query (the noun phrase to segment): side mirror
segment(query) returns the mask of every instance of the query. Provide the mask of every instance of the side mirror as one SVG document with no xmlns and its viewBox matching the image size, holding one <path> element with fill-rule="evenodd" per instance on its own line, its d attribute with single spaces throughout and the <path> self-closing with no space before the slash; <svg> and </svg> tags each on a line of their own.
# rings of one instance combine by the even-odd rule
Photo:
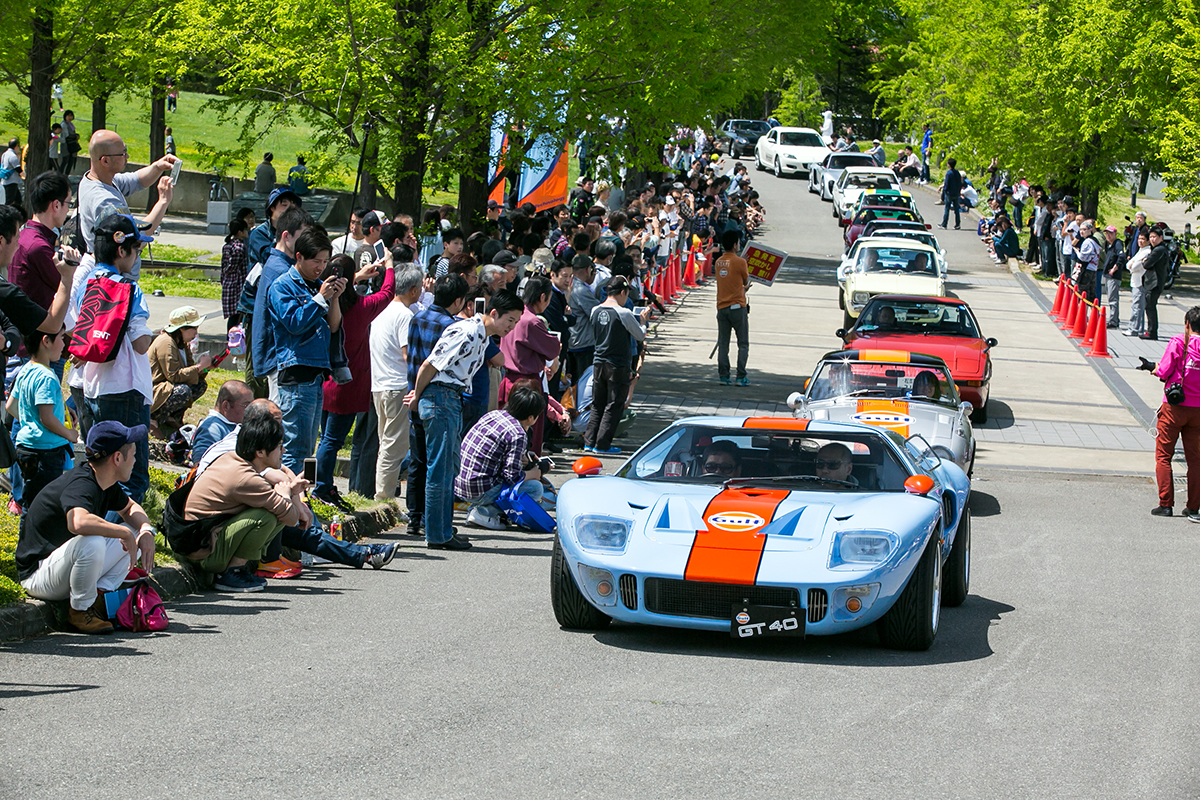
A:
<svg viewBox="0 0 1200 800">
<path fill-rule="evenodd" d="M 969 401 L 961 401 L 958 407 L 960 411 L 963 415 L 969 415 L 973 410 L 973 405 Z"/>
<path fill-rule="evenodd" d="M 998 345 L 998 340 L 995 338 L 986 338 L 985 342 L 989 349 Z"/>
<path fill-rule="evenodd" d="M 803 402 L 803 394 L 800 392 L 792 392 L 787 399 L 787 404 L 791 410 L 797 410 Z M 806 379 L 806 389 L 808 382 Z"/>
<path fill-rule="evenodd" d="M 835 336 L 836 336 L 844 341 L 847 333 L 846 329 L 840 328 L 835 331 Z"/>
<path fill-rule="evenodd" d="M 908 477 L 904 483 L 905 491 L 912 494 L 927 495 L 934 487 L 934 480 L 927 475 L 919 474 Z"/>
<path fill-rule="evenodd" d="M 595 476 L 601 474 L 603 466 L 602 462 L 598 458 L 591 456 L 584 456 L 575 461 L 572 468 L 576 475 L 580 477 Z"/>
</svg>

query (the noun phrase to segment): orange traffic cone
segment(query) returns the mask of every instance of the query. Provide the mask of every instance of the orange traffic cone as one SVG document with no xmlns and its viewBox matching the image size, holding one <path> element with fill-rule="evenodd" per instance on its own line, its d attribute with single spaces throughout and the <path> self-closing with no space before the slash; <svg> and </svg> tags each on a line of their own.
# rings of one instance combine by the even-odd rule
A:
<svg viewBox="0 0 1200 800">
<path fill-rule="evenodd" d="M 1058 285 L 1052 310 L 1049 312 L 1051 316 L 1058 317 L 1062 308 L 1065 292 L 1065 284 L 1060 274 L 1058 282 Z"/>
<path fill-rule="evenodd" d="M 1069 333 L 1069 338 L 1076 339 L 1081 339 L 1085 336 L 1088 319 L 1088 311 L 1091 305 L 1081 295 L 1079 306 L 1079 310 L 1075 319 L 1075 324 L 1073 328 Z"/>
<path fill-rule="evenodd" d="M 696 251 L 693 247 L 689 252 L 688 260 L 684 276 L 684 282 L 685 288 L 692 289 L 697 288 L 696 279 Z"/>
<path fill-rule="evenodd" d="M 1078 301 L 1080 299 L 1078 293 L 1071 287 L 1066 297 L 1064 304 L 1065 315 L 1060 323 L 1060 328 L 1069 332 L 1073 327 L 1079 304 Z"/>
<path fill-rule="evenodd" d="M 1061 325 L 1065 323 L 1069 315 L 1073 300 L 1073 288 L 1068 281 L 1064 278 L 1064 291 L 1062 304 L 1055 319 Z"/>
<path fill-rule="evenodd" d="M 1107 350 L 1107 337 L 1106 308 L 1100 305 L 1100 320 L 1097 326 L 1096 334 L 1092 350 L 1088 354 L 1089 357 L 1111 358 L 1112 357 Z"/>
<path fill-rule="evenodd" d="M 1093 344 L 1097 333 L 1097 325 L 1100 316 L 1099 311 L 1099 303 L 1092 304 L 1092 313 L 1088 323 L 1086 333 L 1081 345 L 1085 347 Z"/>
<path fill-rule="evenodd" d="M 672 293 L 669 275 L 670 269 L 670 258 L 668 258 L 667 264 L 660 268 L 659 273 L 660 298 L 664 305 L 674 305 L 674 300 Z"/>
</svg>

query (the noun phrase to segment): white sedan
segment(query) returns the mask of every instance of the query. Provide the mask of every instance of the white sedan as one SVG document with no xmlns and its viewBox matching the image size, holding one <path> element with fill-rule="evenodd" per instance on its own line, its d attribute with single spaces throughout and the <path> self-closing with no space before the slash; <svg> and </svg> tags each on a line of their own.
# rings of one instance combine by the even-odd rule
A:
<svg viewBox="0 0 1200 800">
<path fill-rule="evenodd" d="M 832 200 L 832 194 L 834 185 L 844 170 L 850 167 L 863 167 L 876 168 L 877 164 L 868 153 L 846 151 L 840 152 L 829 151 L 823 160 L 813 165 L 809 172 L 809 191 L 813 193 L 819 193 L 822 200 Z"/>
<path fill-rule="evenodd" d="M 839 219 L 839 225 L 844 226 L 848 223 L 851 212 L 863 192 L 869 189 L 900 191 L 900 184 L 894 172 L 887 168 L 853 166 L 845 169 L 834 184 L 833 193 L 833 215 Z"/>
<path fill-rule="evenodd" d="M 830 152 L 820 134 L 815 129 L 796 127 L 776 127 L 759 139 L 755 148 L 755 164 L 758 169 L 772 169 L 777 177 L 799 173 L 809 173 L 813 165 L 826 157 Z"/>
</svg>

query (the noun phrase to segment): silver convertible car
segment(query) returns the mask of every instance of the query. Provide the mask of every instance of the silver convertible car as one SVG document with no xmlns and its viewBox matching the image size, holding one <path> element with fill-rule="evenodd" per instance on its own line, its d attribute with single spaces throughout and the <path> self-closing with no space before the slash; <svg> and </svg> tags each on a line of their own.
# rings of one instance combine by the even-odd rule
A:
<svg viewBox="0 0 1200 800">
<path fill-rule="evenodd" d="M 826 354 L 817 365 L 803 392 L 793 392 L 787 402 L 798 418 L 867 424 L 891 430 L 906 438 L 919 434 L 940 457 L 957 463 L 968 476 L 972 474 L 976 446 L 970 421 L 971 404 L 960 400 L 948 368 L 943 360 L 934 356 L 902 351 L 865 349 L 854 351 L 836 351 Z"/>
</svg>

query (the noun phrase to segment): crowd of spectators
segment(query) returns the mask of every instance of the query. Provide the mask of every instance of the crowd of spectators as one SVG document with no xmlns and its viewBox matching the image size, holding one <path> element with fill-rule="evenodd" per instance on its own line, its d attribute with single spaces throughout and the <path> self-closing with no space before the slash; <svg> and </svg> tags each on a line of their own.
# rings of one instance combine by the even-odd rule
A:
<svg viewBox="0 0 1200 800">
<path fill-rule="evenodd" d="M 29 180 L 27 223 L 13 206 L 0 208 L 0 267 L 9 266 L 13 284 L 0 282 L 0 315 L 10 359 L 9 412 L 18 455 L 10 510 L 23 516 L 17 567 L 30 596 L 70 601 L 72 624 L 91 633 L 110 629 L 97 595 L 118 586 L 129 564 L 153 565 L 155 524 L 140 507 L 149 486 L 149 440 L 175 436 L 190 446 L 190 471 L 168 501 L 163 532 L 176 555 L 193 563 L 222 592 L 253 592 L 318 560 L 379 569 L 392 560 L 396 544 L 361 546 L 330 535 L 312 511 L 309 496 L 349 512 L 353 507 L 334 482 L 339 450 L 351 439 L 349 492 L 382 501 L 405 496 L 408 534 L 423 537 L 431 550 L 467 550 L 472 543 L 452 525 L 456 505 L 476 528 L 503 529 L 507 523 L 498 501 L 506 488 L 552 511 L 556 497 L 547 477 L 570 432 L 582 433 L 585 451 L 614 453 L 645 352 L 646 324 L 663 305 L 652 289 L 672 256 L 695 250 L 707 257 L 741 245 L 764 218 L 743 164 L 723 173 L 709 157 L 698 157 L 654 184 L 580 178 L 564 205 L 539 211 L 529 203 L 512 209 L 491 200 L 480 230 L 466 237 L 448 205 L 427 212 L 419 229 L 410 217 L 357 208 L 344 235 L 334 238 L 308 214 L 293 188 L 271 190 L 260 224 L 247 212 L 232 220 L 222 256 L 222 308 L 230 338 L 245 342 L 245 380 L 222 381 L 212 410 L 193 427 L 183 417 L 208 392 L 216 359 L 195 350 L 202 315 L 190 305 L 178 308 L 156 328 L 138 282 L 141 250 L 171 202 L 172 154 L 134 173 L 124 170 L 127 151 L 115 132 L 97 131 L 89 144 L 92 166 L 79 186 L 79 250 L 58 238 L 69 214 L 71 187 L 59 171 Z M 126 197 L 157 182 L 159 201 L 140 222 L 131 215 Z M 110 292 L 124 319 L 108 329 L 92 298 L 100 290 Z M 113 340 L 104 359 L 77 352 L 76 334 Z"/>
</svg>

